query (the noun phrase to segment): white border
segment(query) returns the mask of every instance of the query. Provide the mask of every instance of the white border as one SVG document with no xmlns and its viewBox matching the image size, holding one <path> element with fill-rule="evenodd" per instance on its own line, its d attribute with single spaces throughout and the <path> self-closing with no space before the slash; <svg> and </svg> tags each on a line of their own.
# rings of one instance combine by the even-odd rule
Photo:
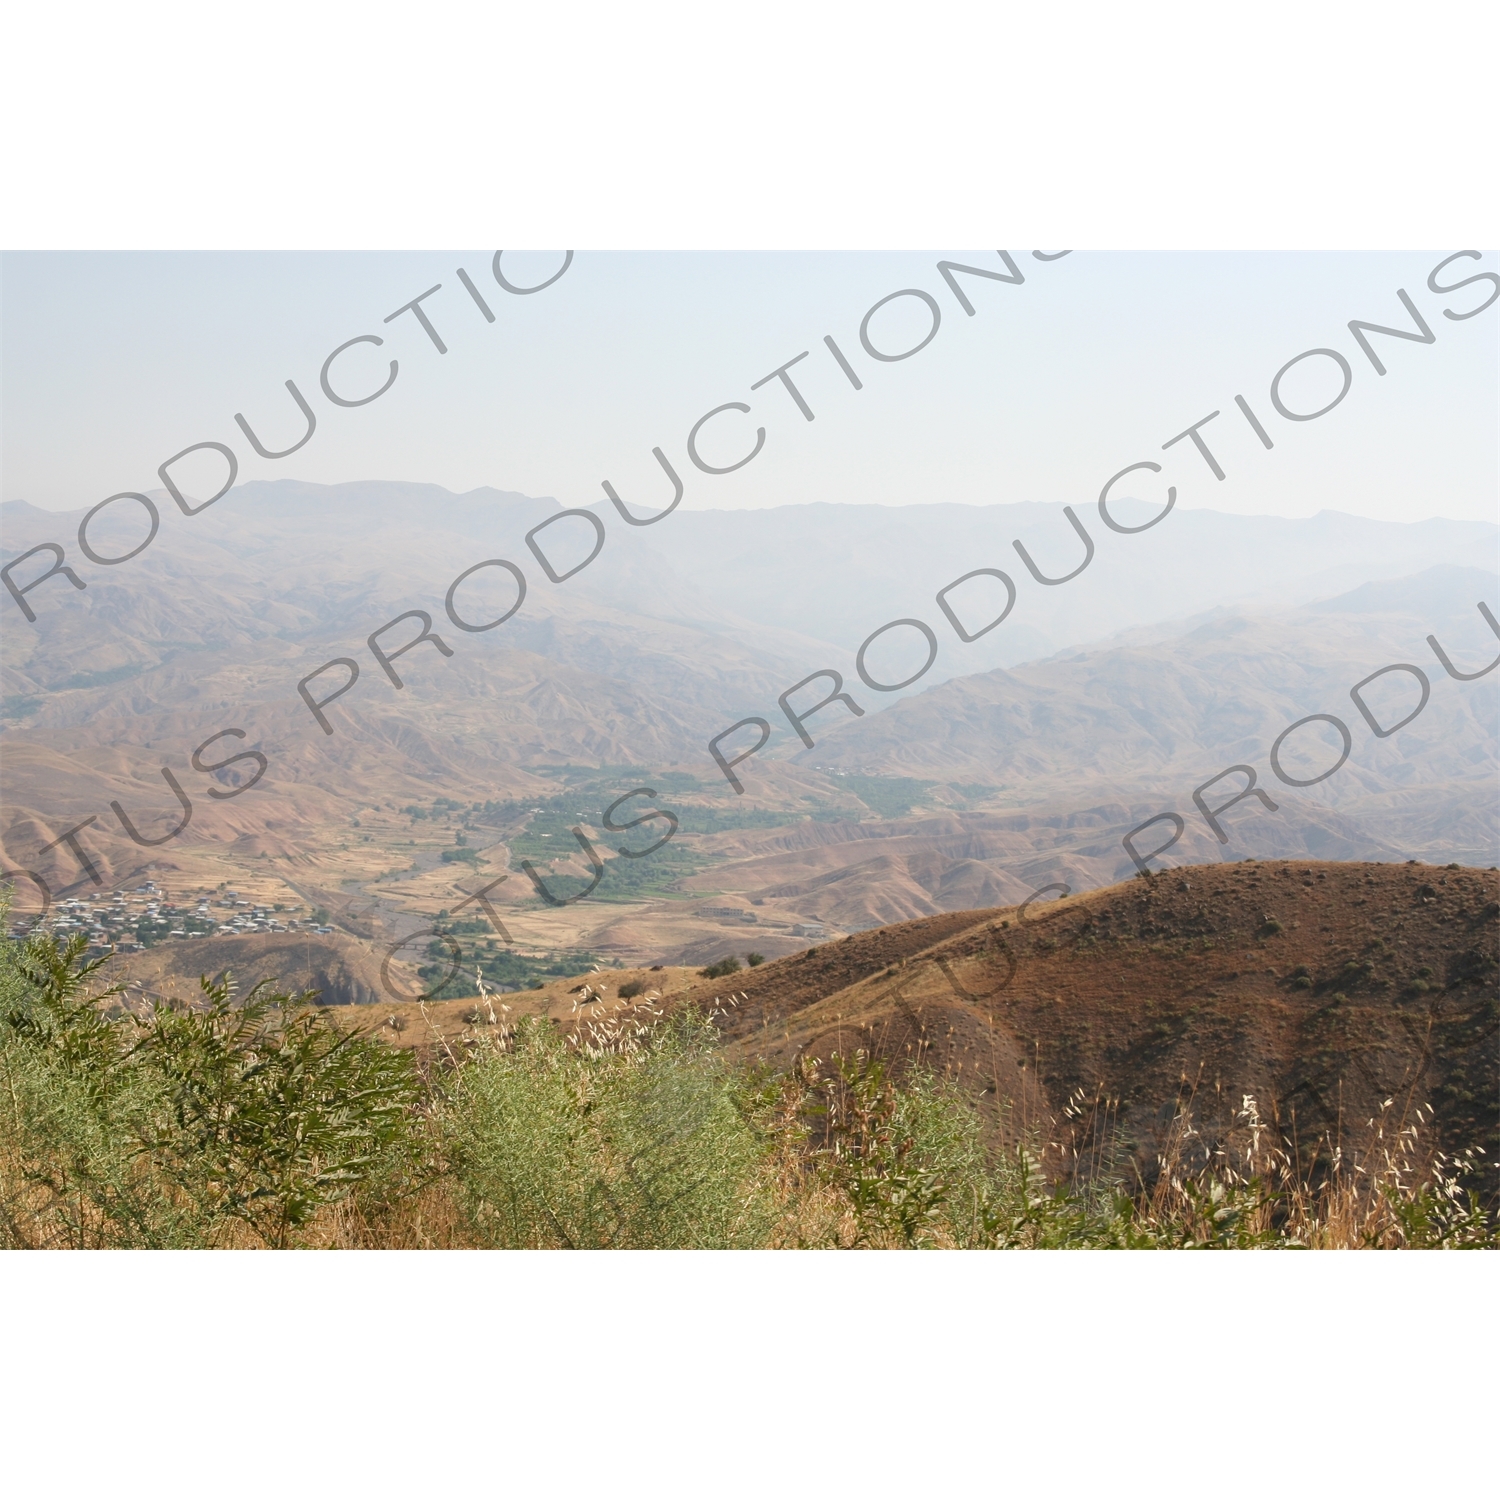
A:
<svg viewBox="0 0 1500 1500">
<path fill-rule="evenodd" d="M 9 248 L 405 248 L 487 243 L 585 248 L 891 248 L 1020 240 L 1098 248 L 1387 248 L 1500 241 L 1500 196 L 1492 191 L 1493 6 L 1455 0 L 1432 12 L 1379 0 L 1279 0 L 1217 9 L 1175 0 L 1131 6 L 1084 0 L 1063 7 L 957 0 L 927 9 L 885 1 L 767 0 L 751 8 L 587 0 L 565 7 L 438 0 L 421 8 L 340 0 L 264 0 L 250 8 L 152 0 L 128 6 L 89 1 L 11 9 L 0 123 L 5 172 L 0 243 Z"/>
</svg>

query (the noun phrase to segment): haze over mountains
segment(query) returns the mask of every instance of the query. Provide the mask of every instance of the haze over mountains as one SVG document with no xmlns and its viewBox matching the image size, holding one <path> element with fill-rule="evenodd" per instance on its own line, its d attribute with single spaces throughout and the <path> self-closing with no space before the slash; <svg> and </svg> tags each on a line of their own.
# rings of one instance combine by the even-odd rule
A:
<svg viewBox="0 0 1500 1500">
<path fill-rule="evenodd" d="M 1079 888 L 1129 873 L 1119 834 L 1168 807 L 1189 824 L 1167 861 L 1262 854 L 1496 863 L 1497 679 L 1452 681 L 1424 642 L 1435 633 L 1462 671 L 1480 671 L 1500 649 L 1476 605 L 1499 606 L 1496 526 L 1435 520 L 1401 526 L 1327 512 L 1306 521 L 1179 511 L 1137 536 L 1107 532 L 1092 506 L 1076 510 L 1097 551 L 1080 576 L 1059 587 L 1036 583 L 1012 544 L 1018 538 L 1048 577 L 1076 569 L 1085 552 L 1059 505 L 792 506 L 757 512 L 678 512 L 649 529 L 628 528 L 603 504 L 604 546 L 592 563 L 559 585 L 545 579 L 523 536 L 561 508 L 552 500 L 385 482 L 324 487 L 289 482 L 244 485 L 191 521 L 165 502 L 161 535 L 137 560 L 103 569 L 77 556 L 75 515 L 10 503 L 0 509 L 4 561 L 45 540 L 63 543 L 87 590 L 53 579 L 28 596 L 40 617 L 33 627 L 4 596 L 4 852 L 9 865 L 41 869 L 39 848 L 91 813 L 90 845 L 111 877 L 195 843 L 293 862 L 372 803 L 552 796 L 572 767 L 676 769 L 686 800 L 736 813 L 777 812 L 780 826 L 724 830 L 694 845 L 713 863 L 685 889 L 771 891 L 847 927 L 1022 898 L 1043 873 Z M 855 676 L 854 650 L 877 626 L 906 615 L 926 621 L 940 641 L 934 668 L 903 693 L 872 693 Z M 1340 716 L 1354 737 L 1348 764 L 1320 785 L 1294 790 L 1271 777 L 1266 752 L 1287 724 L 1314 712 Z M 524 571 L 529 589 L 513 619 L 481 635 L 452 629 L 442 603 L 455 577 L 485 558 L 508 558 Z M 1421 666 L 1432 692 L 1422 715 L 1389 739 L 1375 738 L 1348 697 L 1350 686 L 1393 661 Z M 1017 589 L 1010 617 L 971 645 L 960 642 L 933 601 L 937 590 L 978 567 L 1005 571 Z M 230 725 L 247 731 L 212 754 L 257 748 L 271 759 L 265 781 L 245 796 L 209 803 L 189 752 Z M 1232 764 L 1253 763 L 1279 812 L 1246 801 L 1225 816 L 1233 841 L 1221 847 L 1192 805 L 1191 789 Z M 808 721 L 817 745 L 805 750 L 777 708 L 777 694 L 831 666 L 866 716 L 832 705 Z M 452 656 L 424 643 L 399 658 L 400 691 L 383 675 L 364 638 L 406 610 L 426 610 Z M 771 743 L 739 768 L 748 792 L 736 799 L 706 753 L 709 738 L 751 714 L 773 723 Z M 178 819 L 161 767 L 168 765 L 194 801 L 193 825 L 159 855 L 129 842 L 107 806 L 117 798 L 155 832 Z M 324 736 L 297 694 L 297 681 L 336 656 L 360 662 L 360 681 L 326 711 L 335 734 Z M 516 600 L 509 574 L 490 568 L 465 585 L 460 607 L 471 622 L 494 618 Z M 877 680 L 897 681 L 922 663 L 921 638 L 912 630 L 883 637 L 866 664 Z M 583 559 L 595 540 L 587 522 L 569 517 L 541 538 L 558 572 Z M 1003 585 L 981 576 L 950 599 L 972 630 L 1004 605 Z M 1415 678 L 1391 673 L 1366 692 L 1387 725 L 1416 707 Z M 145 529 L 124 503 L 89 530 L 95 549 L 129 550 Z M 1313 725 L 1284 752 L 1290 774 L 1309 778 L 1332 762 Z M 1119 502 L 1116 518 L 1139 525 L 1157 506 Z M 391 651 L 417 632 L 409 620 L 383 640 Z"/>
<path fill-rule="evenodd" d="M 1222 607 L 1170 637 L 1158 628 L 1129 633 L 1139 639 L 955 680 L 895 705 L 885 714 L 839 724 L 804 758 L 868 773 L 1000 781 L 1010 793 L 1041 801 L 1063 801 L 1083 786 L 1131 797 L 1149 792 L 1190 810 L 1189 791 L 1229 764 L 1254 763 L 1274 801 L 1292 803 L 1287 818 L 1319 822 L 1327 839 L 1369 840 L 1369 849 L 1425 848 L 1434 839 L 1465 861 L 1488 863 L 1500 843 L 1495 801 L 1497 698 L 1495 677 L 1467 684 L 1450 680 L 1424 640 L 1432 632 L 1462 667 L 1474 672 L 1493 659 L 1498 646 L 1474 603 L 1495 597 L 1495 577 L 1479 569 L 1437 566 L 1411 578 L 1372 583 L 1332 600 L 1259 617 Z M 1295 790 L 1271 778 L 1267 753 L 1281 731 L 1305 716 L 1323 713 L 1347 723 L 1354 743 L 1347 763 L 1329 779 Z M 1383 739 L 1368 730 L 1348 690 L 1393 661 L 1418 665 L 1431 684 L 1428 704 L 1408 726 Z M 1310 781 L 1339 759 L 1341 739 L 1335 726 L 1317 723 L 1286 744 L 1279 759 L 1290 777 Z M 1405 671 L 1368 684 L 1361 694 L 1384 728 L 1419 708 L 1423 688 Z M 1259 849 L 1248 809 L 1230 821 Z M 1231 782 L 1210 800 L 1221 801 L 1244 783 Z"/>
</svg>

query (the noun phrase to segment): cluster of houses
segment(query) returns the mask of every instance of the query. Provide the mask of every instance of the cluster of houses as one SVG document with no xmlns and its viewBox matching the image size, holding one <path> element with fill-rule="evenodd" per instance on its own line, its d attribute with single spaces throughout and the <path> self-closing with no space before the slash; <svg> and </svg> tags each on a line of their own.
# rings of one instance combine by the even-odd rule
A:
<svg viewBox="0 0 1500 1500">
<path fill-rule="evenodd" d="M 12 937 L 22 937 L 38 928 L 65 938 L 81 932 L 88 936 L 90 956 L 109 952 L 128 954 L 162 941 L 184 941 L 213 936 L 232 936 L 263 932 L 313 931 L 324 935 L 333 929 L 242 898 L 233 890 L 222 891 L 215 897 L 199 896 L 193 905 L 176 903 L 153 881 L 148 881 L 129 892 L 115 891 L 107 901 L 74 898 L 58 902 L 37 926 L 22 920 L 12 924 Z"/>
</svg>

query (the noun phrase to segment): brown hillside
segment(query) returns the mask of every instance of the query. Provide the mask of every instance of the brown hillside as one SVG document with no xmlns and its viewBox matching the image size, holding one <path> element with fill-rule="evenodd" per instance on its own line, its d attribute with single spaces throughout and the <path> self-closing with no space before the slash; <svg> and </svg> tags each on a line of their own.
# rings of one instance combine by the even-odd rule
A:
<svg viewBox="0 0 1500 1500">
<path fill-rule="evenodd" d="M 383 952 L 343 934 L 264 933 L 161 944 L 138 954 L 112 959 L 104 974 L 110 984 L 123 983 L 150 996 L 191 999 L 199 994 L 199 976 L 214 977 L 229 969 L 241 997 L 263 979 L 289 990 L 315 989 L 322 1005 L 370 1005 L 386 998 L 379 971 Z M 391 984 L 410 993 L 421 989 L 413 970 L 395 958 L 390 963 Z"/>
<path fill-rule="evenodd" d="M 1007 1100 L 1016 1118 L 1059 1136 L 1067 1131 L 1064 1109 L 1077 1092 L 1116 1099 L 1121 1144 L 1148 1159 L 1152 1139 L 1188 1095 L 1206 1143 L 1248 1095 L 1303 1144 L 1366 1136 L 1387 1099 L 1386 1120 L 1409 1121 L 1420 1103 L 1436 1110 L 1434 1137 L 1449 1152 L 1483 1146 L 1491 1191 L 1497 1184 L 1497 983 L 1500 977 L 1500 873 L 1448 866 L 1248 861 L 1188 867 L 1033 907 L 1022 922 L 1017 908 L 953 914 L 879 929 L 689 992 L 699 1001 L 732 988 L 744 996 L 725 1034 L 735 1053 L 778 1063 L 864 1048 L 896 1061 L 920 1057 L 992 1105 Z"/>
</svg>

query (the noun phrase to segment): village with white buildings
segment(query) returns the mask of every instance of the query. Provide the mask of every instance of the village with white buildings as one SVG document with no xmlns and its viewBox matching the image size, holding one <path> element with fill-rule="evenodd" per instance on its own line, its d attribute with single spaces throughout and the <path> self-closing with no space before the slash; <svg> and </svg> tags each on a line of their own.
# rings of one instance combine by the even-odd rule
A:
<svg viewBox="0 0 1500 1500">
<path fill-rule="evenodd" d="M 328 934 L 334 929 L 319 919 L 327 914 L 281 903 L 261 904 L 245 898 L 233 888 L 176 899 L 152 879 L 133 887 L 89 900 L 74 897 L 57 903 L 40 918 L 12 918 L 10 936 L 19 939 L 37 932 L 50 932 L 62 938 L 86 934 L 89 956 L 136 953 L 162 942 L 190 941 L 201 938 L 298 931 Z"/>
</svg>

